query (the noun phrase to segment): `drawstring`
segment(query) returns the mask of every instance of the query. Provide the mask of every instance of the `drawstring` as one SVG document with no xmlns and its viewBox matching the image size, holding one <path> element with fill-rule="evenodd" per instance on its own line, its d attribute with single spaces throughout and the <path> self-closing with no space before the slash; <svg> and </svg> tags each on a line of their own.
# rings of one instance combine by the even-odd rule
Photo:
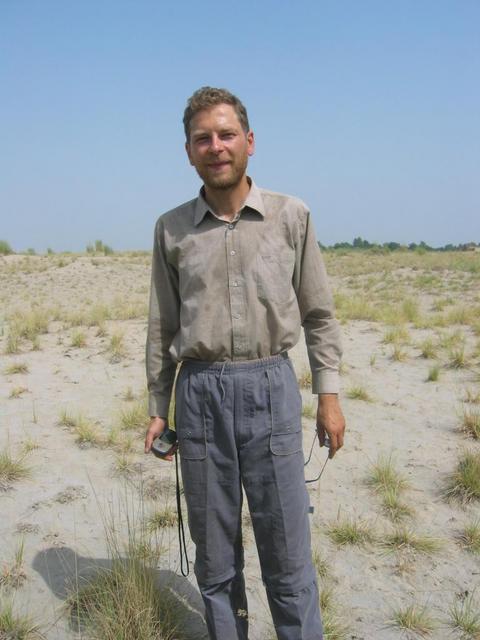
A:
<svg viewBox="0 0 480 640">
<path fill-rule="evenodd" d="M 186 578 L 189 574 L 189 562 L 186 545 L 182 511 L 181 508 L 180 487 L 178 465 L 178 454 L 176 450 L 175 455 L 176 485 L 176 499 L 177 505 L 178 529 L 181 573 Z M 186 570 L 184 567 L 184 558 L 186 565 Z"/>
<path fill-rule="evenodd" d="M 222 366 L 219 378 L 219 385 L 221 389 L 222 404 L 223 404 L 225 397 L 225 390 L 222 377 L 224 372 L 225 367 L 227 363 L 225 360 Z"/>
</svg>

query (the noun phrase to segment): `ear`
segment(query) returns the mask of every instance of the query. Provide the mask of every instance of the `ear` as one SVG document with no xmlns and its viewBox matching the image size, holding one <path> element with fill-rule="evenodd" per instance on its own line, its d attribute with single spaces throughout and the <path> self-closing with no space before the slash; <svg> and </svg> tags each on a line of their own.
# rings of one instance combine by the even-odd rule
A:
<svg viewBox="0 0 480 640">
<path fill-rule="evenodd" d="M 247 134 L 247 152 L 249 156 L 253 156 L 254 155 L 255 147 L 255 143 L 254 134 L 252 130 L 250 130 Z"/>
<path fill-rule="evenodd" d="M 185 148 L 189 161 L 192 166 L 194 166 L 194 162 L 192 160 L 191 154 L 190 145 L 187 141 L 185 144 Z"/>
</svg>

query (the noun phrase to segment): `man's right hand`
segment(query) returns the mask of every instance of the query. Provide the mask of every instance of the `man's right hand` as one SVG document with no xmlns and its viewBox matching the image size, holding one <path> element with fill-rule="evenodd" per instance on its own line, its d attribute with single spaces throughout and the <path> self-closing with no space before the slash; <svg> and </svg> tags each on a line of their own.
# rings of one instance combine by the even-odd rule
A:
<svg viewBox="0 0 480 640">
<path fill-rule="evenodd" d="M 151 449 L 153 442 L 156 437 L 161 435 L 167 427 L 167 421 L 165 418 L 157 417 L 151 417 L 150 425 L 146 433 L 145 442 L 145 453 L 149 453 Z M 173 455 L 176 449 L 176 444 L 170 455 L 164 457 L 163 459 L 169 461 L 173 461 Z"/>
</svg>

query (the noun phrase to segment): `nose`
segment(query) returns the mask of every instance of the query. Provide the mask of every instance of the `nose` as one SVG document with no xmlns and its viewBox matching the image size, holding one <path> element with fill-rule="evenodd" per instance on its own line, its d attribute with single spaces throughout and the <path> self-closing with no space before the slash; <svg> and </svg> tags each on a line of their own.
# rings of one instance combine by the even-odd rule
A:
<svg viewBox="0 0 480 640">
<path fill-rule="evenodd" d="M 210 140 L 210 147 L 211 151 L 215 153 L 219 153 L 223 148 L 223 144 L 221 139 L 218 135 L 214 134 L 213 134 Z"/>
</svg>

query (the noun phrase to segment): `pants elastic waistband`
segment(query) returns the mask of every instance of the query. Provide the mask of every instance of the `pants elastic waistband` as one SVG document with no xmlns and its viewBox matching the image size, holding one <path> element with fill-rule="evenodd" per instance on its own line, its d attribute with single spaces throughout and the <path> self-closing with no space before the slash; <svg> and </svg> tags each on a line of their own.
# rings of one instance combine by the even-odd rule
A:
<svg viewBox="0 0 480 640">
<path fill-rule="evenodd" d="M 234 361 L 214 362 L 195 360 L 186 360 L 181 363 L 181 368 L 196 370 L 205 370 L 209 372 L 222 372 L 222 374 L 229 374 L 241 371 L 249 371 L 269 368 L 279 364 L 283 361 L 288 359 L 288 352 L 284 351 L 279 354 L 263 358 L 241 361 Z"/>
</svg>

